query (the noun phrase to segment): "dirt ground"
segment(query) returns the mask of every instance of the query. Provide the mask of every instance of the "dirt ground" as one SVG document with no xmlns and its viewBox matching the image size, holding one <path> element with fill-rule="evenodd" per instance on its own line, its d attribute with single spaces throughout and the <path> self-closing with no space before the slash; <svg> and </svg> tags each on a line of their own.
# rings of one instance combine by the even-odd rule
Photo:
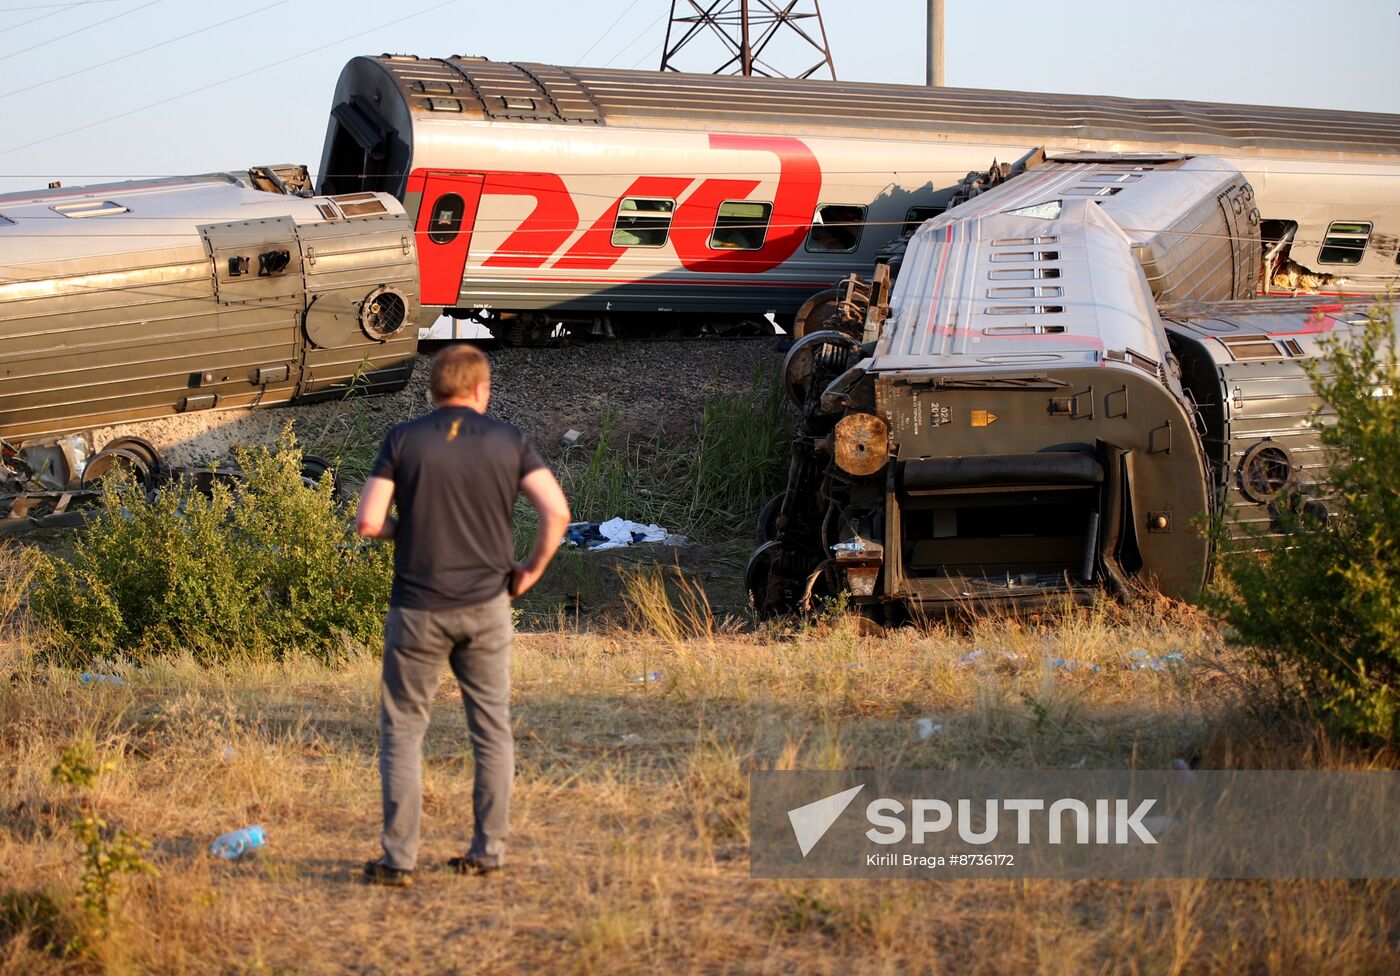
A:
<svg viewBox="0 0 1400 976">
<path fill-rule="evenodd" d="M 522 429 L 548 458 L 561 452 L 560 438 L 569 428 L 580 431 L 586 439 L 596 437 L 606 415 L 613 415 L 619 432 L 649 434 L 660 428 L 679 435 L 696 427 L 706 402 L 720 392 L 746 393 L 752 388 L 756 368 L 779 359 L 771 340 L 706 339 L 685 341 L 615 341 L 537 348 L 500 348 L 488 351 L 493 366 L 493 394 L 490 412 Z M 411 380 L 403 390 L 389 396 L 295 406 L 178 415 L 146 422 L 100 428 L 93 433 L 98 447 L 120 436 L 139 436 L 151 442 L 171 464 L 205 463 L 228 455 L 235 446 L 272 442 L 289 422 L 301 443 L 326 450 L 349 432 L 356 438 L 377 440 L 390 426 L 428 411 L 427 374 L 430 356 L 418 355 Z"/>
</svg>

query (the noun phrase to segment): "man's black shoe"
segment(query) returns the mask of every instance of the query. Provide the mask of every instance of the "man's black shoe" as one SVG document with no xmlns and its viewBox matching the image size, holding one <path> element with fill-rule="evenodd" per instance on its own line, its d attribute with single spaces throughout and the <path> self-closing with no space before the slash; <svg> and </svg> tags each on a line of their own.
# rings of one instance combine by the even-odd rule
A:
<svg viewBox="0 0 1400 976">
<path fill-rule="evenodd" d="M 413 884 L 413 872 L 388 866 L 377 860 L 366 862 L 361 880 L 367 884 L 371 884 L 395 887 L 406 887 Z"/>
<path fill-rule="evenodd" d="M 500 872 L 502 866 L 498 863 L 489 863 L 480 861 L 471 855 L 451 858 L 447 863 L 449 868 L 457 874 L 476 876 L 482 876 L 494 874 Z"/>
</svg>

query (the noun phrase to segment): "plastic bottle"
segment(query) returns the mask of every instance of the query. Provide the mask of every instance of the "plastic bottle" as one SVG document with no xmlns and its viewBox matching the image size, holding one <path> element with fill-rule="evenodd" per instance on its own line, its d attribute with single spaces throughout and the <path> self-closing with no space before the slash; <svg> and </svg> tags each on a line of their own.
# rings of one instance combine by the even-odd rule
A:
<svg viewBox="0 0 1400 976">
<path fill-rule="evenodd" d="M 211 844 L 210 851 L 213 855 L 232 861 L 265 844 L 266 836 L 264 829 L 261 825 L 252 825 L 241 829 L 227 833 L 219 837 Z"/>
</svg>

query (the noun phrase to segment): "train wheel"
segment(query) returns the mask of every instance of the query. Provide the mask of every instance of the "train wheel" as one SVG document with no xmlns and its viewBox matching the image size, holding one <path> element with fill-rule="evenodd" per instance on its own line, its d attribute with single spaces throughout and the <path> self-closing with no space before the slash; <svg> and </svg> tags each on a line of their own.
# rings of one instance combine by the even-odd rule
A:
<svg viewBox="0 0 1400 976">
<path fill-rule="evenodd" d="M 137 437 L 116 438 L 85 463 L 79 483 L 85 488 L 95 487 L 110 473 L 133 477 L 146 491 L 152 491 L 164 480 L 168 472 L 156 449 L 149 442 Z"/>
<path fill-rule="evenodd" d="M 818 331 L 836 330 L 841 332 L 842 320 L 839 308 L 840 291 L 833 288 L 816 293 L 804 303 L 797 313 L 790 333 L 795 340 Z"/>
<path fill-rule="evenodd" d="M 308 454 L 303 456 L 300 474 L 303 485 L 313 489 L 317 488 L 327 473 L 331 474 L 333 496 L 338 499 L 344 497 L 343 488 L 334 465 L 328 460 L 315 455 Z"/>
<path fill-rule="evenodd" d="M 799 609 L 806 580 L 800 571 L 801 557 L 777 541 L 771 541 L 759 547 L 750 558 L 745 571 L 745 584 L 755 608 L 761 617 L 771 617 L 794 613 Z"/>
<path fill-rule="evenodd" d="M 757 539 L 759 546 L 776 539 L 779 527 L 778 520 L 790 491 L 785 489 L 777 494 L 766 503 L 760 511 L 757 520 Z"/>
<path fill-rule="evenodd" d="M 556 324 L 543 315 L 535 313 L 520 313 L 511 319 L 501 322 L 497 337 L 503 345 L 514 346 L 544 346 L 549 344 L 555 339 Z"/>
<path fill-rule="evenodd" d="M 783 365 L 783 381 L 791 400 L 799 410 L 807 411 L 813 386 L 819 391 L 844 372 L 851 357 L 860 347 L 856 339 L 844 333 L 836 331 L 822 331 L 809 334 L 796 341 L 788 352 Z"/>
</svg>

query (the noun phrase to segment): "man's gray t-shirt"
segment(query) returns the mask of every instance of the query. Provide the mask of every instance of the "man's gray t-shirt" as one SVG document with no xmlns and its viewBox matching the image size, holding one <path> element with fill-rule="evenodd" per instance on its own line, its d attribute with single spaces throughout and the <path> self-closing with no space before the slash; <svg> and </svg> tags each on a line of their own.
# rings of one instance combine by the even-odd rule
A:
<svg viewBox="0 0 1400 976">
<path fill-rule="evenodd" d="M 446 407 L 392 428 L 385 437 L 370 476 L 392 480 L 399 520 L 395 535 L 395 572 L 390 606 L 410 609 L 437 610 L 479 604 L 495 598 L 507 588 L 514 559 L 512 514 L 521 479 L 545 464 L 524 435 L 514 426 L 464 407 Z"/>
</svg>

